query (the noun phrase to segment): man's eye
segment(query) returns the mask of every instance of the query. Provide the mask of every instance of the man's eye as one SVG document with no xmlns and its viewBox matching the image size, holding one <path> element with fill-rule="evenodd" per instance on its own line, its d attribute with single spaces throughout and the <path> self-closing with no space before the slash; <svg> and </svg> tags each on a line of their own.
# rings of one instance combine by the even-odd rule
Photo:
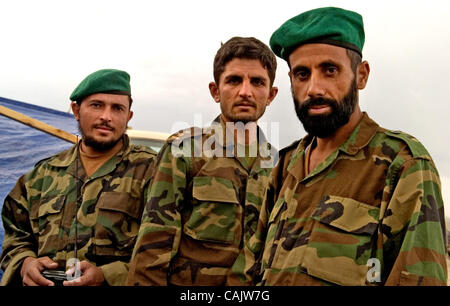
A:
<svg viewBox="0 0 450 306">
<path fill-rule="evenodd" d="M 326 69 L 327 74 L 335 74 L 337 71 L 338 70 L 337 67 L 335 67 L 331 66 Z"/>
<path fill-rule="evenodd" d="M 226 83 L 229 84 L 239 84 L 240 82 L 240 78 L 234 77 L 230 78 L 229 78 Z"/>
<path fill-rule="evenodd" d="M 308 71 L 302 70 L 296 72 L 296 77 L 300 79 L 305 79 L 307 78 L 309 74 Z"/>
<path fill-rule="evenodd" d="M 257 78 L 255 79 L 253 79 L 252 82 L 255 86 L 264 86 L 265 84 L 264 80 Z"/>
</svg>

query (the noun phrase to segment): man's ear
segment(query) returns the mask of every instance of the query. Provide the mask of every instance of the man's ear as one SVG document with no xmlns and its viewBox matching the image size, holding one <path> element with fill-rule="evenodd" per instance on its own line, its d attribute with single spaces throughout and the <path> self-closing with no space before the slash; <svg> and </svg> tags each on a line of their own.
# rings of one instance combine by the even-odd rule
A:
<svg viewBox="0 0 450 306">
<path fill-rule="evenodd" d="M 269 106 L 276 96 L 278 92 L 278 88 L 276 87 L 272 87 L 270 90 L 269 96 L 267 101 L 266 106 Z"/>
<path fill-rule="evenodd" d="M 130 110 L 129 113 L 129 117 L 127 121 L 127 123 L 132 119 L 133 115 L 133 111 Z"/>
<path fill-rule="evenodd" d="M 71 102 L 71 105 L 72 111 L 76 120 L 79 121 L 79 117 L 80 105 L 75 102 Z"/>
<path fill-rule="evenodd" d="M 363 61 L 362 63 L 358 65 L 357 72 L 357 88 L 360 89 L 364 89 L 366 86 L 370 72 L 370 67 L 368 62 L 367 61 Z"/>
<path fill-rule="evenodd" d="M 209 87 L 210 93 L 212 97 L 215 101 L 216 103 L 220 103 L 220 97 L 218 85 L 214 82 L 210 82 L 209 85 Z"/>
</svg>

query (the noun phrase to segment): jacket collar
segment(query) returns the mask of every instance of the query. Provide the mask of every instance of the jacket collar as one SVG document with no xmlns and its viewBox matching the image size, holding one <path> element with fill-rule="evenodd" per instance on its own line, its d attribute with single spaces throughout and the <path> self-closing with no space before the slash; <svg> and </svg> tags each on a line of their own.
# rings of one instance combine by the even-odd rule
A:
<svg viewBox="0 0 450 306">
<path fill-rule="evenodd" d="M 225 156 L 234 156 L 234 136 L 233 131 L 229 129 L 227 130 L 226 122 L 223 120 L 221 114 L 212 121 L 209 131 L 207 127 L 206 134 L 212 136 L 218 133 L 215 139 L 217 145 L 223 148 Z M 258 147 L 257 150 L 257 156 L 261 161 L 261 168 L 272 168 L 278 159 L 278 150 L 271 145 L 267 140 L 265 135 L 259 126 L 257 124 L 257 129 L 256 134 Z M 241 158 L 235 157 L 239 160 Z M 242 124 L 241 122 L 236 124 Z"/>
<path fill-rule="evenodd" d="M 64 168 L 69 168 L 67 171 L 75 175 L 76 171 L 76 161 L 81 140 L 78 143 L 73 146 L 68 150 L 62 152 L 49 161 L 48 164 L 55 167 Z M 97 177 L 106 174 L 110 172 L 115 168 L 116 164 L 120 162 L 123 158 L 128 155 L 131 150 L 130 141 L 128 135 L 124 134 L 122 139 L 123 143 L 122 149 L 108 161 L 97 170 L 94 174 Z M 79 159 L 79 171 L 81 166 L 82 169 L 81 161 Z M 84 168 L 83 171 L 84 174 Z"/>
<path fill-rule="evenodd" d="M 364 111 L 361 119 L 346 141 L 327 157 L 324 162 L 323 162 L 307 176 L 307 178 L 315 175 L 329 166 L 336 158 L 339 151 L 352 156 L 356 155 L 362 148 L 366 147 L 375 135 L 380 126 L 368 116 Z M 290 173 L 299 180 L 303 180 L 304 166 L 304 158 L 305 148 L 310 144 L 314 137 L 308 134 L 301 140 L 292 156 L 288 166 L 288 172 Z"/>
</svg>

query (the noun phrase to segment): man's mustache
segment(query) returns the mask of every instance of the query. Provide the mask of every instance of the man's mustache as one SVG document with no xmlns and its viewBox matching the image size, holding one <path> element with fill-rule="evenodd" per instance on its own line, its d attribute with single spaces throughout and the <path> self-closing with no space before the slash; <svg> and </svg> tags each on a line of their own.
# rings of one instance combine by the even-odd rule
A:
<svg viewBox="0 0 450 306">
<path fill-rule="evenodd" d="M 255 102 L 244 98 L 244 99 L 241 100 L 233 104 L 233 106 L 239 106 L 243 105 L 248 106 L 256 107 L 256 103 Z"/>
<path fill-rule="evenodd" d="M 302 109 L 306 108 L 310 108 L 312 106 L 322 105 L 326 105 L 331 107 L 335 107 L 337 106 L 337 102 L 336 101 L 332 99 L 318 98 L 310 98 L 306 100 L 300 105 Z"/>
<path fill-rule="evenodd" d="M 108 123 L 104 122 L 105 123 L 96 124 L 95 123 L 94 128 L 99 128 L 99 127 L 103 128 L 107 128 L 113 130 L 115 129 L 110 125 Z"/>
</svg>

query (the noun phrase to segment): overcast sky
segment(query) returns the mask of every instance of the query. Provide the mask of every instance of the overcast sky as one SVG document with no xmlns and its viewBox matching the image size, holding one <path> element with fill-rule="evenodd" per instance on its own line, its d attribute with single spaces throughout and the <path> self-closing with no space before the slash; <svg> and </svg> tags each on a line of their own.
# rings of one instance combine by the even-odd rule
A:
<svg viewBox="0 0 450 306">
<path fill-rule="evenodd" d="M 212 69 L 213 58 L 221 43 L 235 36 L 253 36 L 268 44 L 271 35 L 284 21 L 306 10 L 324 6 L 335 6 L 357 11 L 363 16 L 366 38 L 363 55 L 372 67 L 367 88 L 360 92 L 360 107 L 383 127 L 406 132 L 418 138 L 430 152 L 440 172 L 447 215 L 450 216 L 450 156 L 449 152 L 450 104 L 447 93 L 450 85 L 450 6 L 447 1 L 298 1 L 234 1 L 157 1 L 79 1 L 12 1 L 0 0 L 0 96 L 61 110 L 68 111 L 70 94 L 83 78 L 94 71 L 104 68 L 124 69 L 131 74 L 134 117 L 130 123 L 131 128 L 171 133 L 185 125 L 200 124 L 207 125 L 221 110 L 209 95 L 208 83 L 213 80 Z M 306 134 L 294 113 L 286 63 L 279 58 L 275 84 L 279 89 L 279 93 L 260 121 L 279 123 L 279 137 L 275 139 L 268 129 L 268 137 L 280 149 Z"/>
</svg>

